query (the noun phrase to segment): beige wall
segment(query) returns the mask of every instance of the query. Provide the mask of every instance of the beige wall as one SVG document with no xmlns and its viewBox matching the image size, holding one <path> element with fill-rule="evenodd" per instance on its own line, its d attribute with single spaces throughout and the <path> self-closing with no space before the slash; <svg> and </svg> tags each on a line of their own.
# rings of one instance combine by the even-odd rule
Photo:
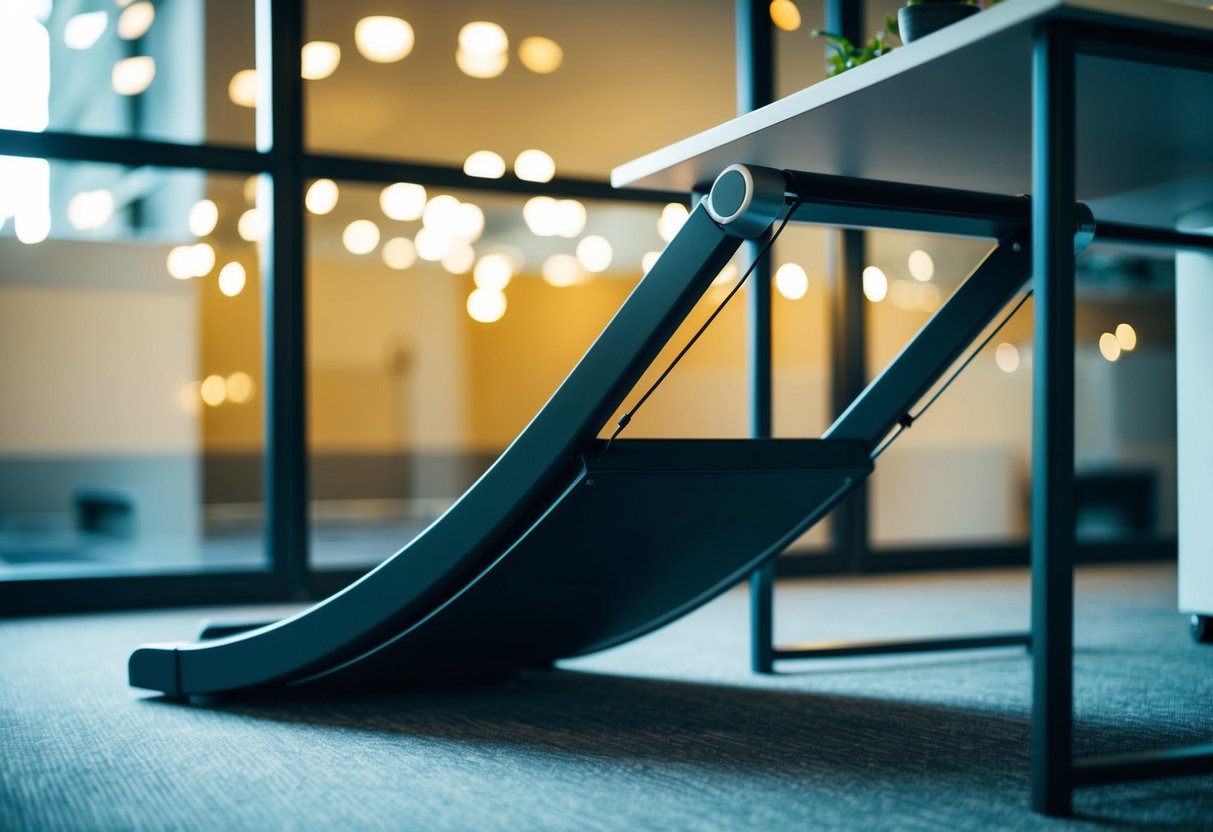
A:
<svg viewBox="0 0 1213 832">
<path fill-rule="evenodd" d="M 197 287 L 175 281 L 164 274 L 165 246 L 106 243 L 102 257 L 96 244 L 53 239 L 31 247 L 10 238 L 0 238 L 0 403 L 0 453 L 8 455 L 51 455 L 195 453 L 199 446 L 197 417 L 181 404 L 181 390 L 195 378 L 198 359 Z"/>
</svg>

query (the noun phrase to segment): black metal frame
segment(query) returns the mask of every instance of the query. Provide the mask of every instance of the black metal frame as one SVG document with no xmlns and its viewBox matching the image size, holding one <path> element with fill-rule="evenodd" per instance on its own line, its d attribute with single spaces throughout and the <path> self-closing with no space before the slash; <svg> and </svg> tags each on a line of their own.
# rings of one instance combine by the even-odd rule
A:
<svg viewBox="0 0 1213 832">
<path fill-rule="evenodd" d="M 1212 51 L 1208 39 L 1168 36 L 1165 41 L 1144 32 L 1055 20 L 1040 25 L 1033 44 L 1033 202 L 1032 231 L 1036 281 L 1032 459 L 1032 628 L 1033 694 L 1031 780 L 1033 809 L 1052 816 L 1071 813 L 1073 789 L 1077 786 L 1213 771 L 1213 745 L 1076 759 L 1073 753 L 1073 572 L 1075 543 L 1074 484 L 1074 258 L 1070 236 L 1074 220 L 1076 137 L 1076 55 L 1105 53 L 1114 46 L 1118 58 L 1213 71 Z"/>
<path fill-rule="evenodd" d="M 772 642 L 774 565 L 755 572 L 750 584 L 754 670 L 770 672 L 776 659 L 800 659 L 1023 645 L 1030 646 L 1033 676 L 1031 731 L 1031 804 L 1036 811 L 1050 815 L 1070 814 L 1074 787 L 1213 772 L 1213 744 L 1076 758 L 1073 751 L 1073 568 L 1084 548 L 1075 539 L 1074 478 L 1074 374 L 1075 256 L 1076 64 L 1077 54 L 1113 55 L 1117 58 L 1213 72 L 1213 51 L 1207 38 L 1159 36 L 1109 25 L 1055 20 L 1040 25 L 1034 39 L 1032 93 L 1033 128 L 1030 245 L 1036 282 L 1032 456 L 1031 633 L 910 641 L 776 648 Z M 848 197 L 821 207 L 820 221 L 859 209 L 867 218 L 838 220 L 850 224 L 897 227 L 894 223 L 881 222 L 880 211 L 902 203 L 904 186 L 855 182 Z M 1096 227 L 1098 239 L 1140 246 L 1213 250 L 1213 238 L 1162 228 L 1147 228 L 1108 223 Z"/>
</svg>

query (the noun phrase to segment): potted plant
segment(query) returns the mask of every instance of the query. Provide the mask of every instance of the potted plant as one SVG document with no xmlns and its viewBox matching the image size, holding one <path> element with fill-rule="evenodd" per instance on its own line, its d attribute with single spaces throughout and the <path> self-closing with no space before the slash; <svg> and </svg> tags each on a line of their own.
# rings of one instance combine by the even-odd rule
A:
<svg viewBox="0 0 1213 832">
<path fill-rule="evenodd" d="M 899 33 L 902 42 L 907 44 L 980 11 L 980 6 L 973 0 L 907 0 L 907 4 L 898 10 L 897 16 Z"/>
<path fill-rule="evenodd" d="M 886 19 L 885 29 L 877 32 L 865 45 L 857 46 L 848 39 L 836 34 L 819 29 L 811 29 L 811 35 L 825 39 L 831 50 L 827 55 L 827 75 L 832 77 L 854 67 L 874 59 L 890 51 L 894 47 L 885 41 L 888 36 L 898 36 L 898 21 L 890 14 Z"/>
</svg>

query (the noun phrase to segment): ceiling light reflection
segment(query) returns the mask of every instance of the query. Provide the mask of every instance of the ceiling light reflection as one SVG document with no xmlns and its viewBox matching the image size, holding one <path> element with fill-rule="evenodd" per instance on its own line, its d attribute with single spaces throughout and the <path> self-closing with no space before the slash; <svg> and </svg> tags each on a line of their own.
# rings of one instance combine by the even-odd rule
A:
<svg viewBox="0 0 1213 832">
<path fill-rule="evenodd" d="M 403 271 L 414 265 L 417 259 L 417 251 L 413 241 L 403 237 L 395 237 L 386 241 L 383 246 L 382 255 L 385 264 L 391 269 Z"/>
<path fill-rule="evenodd" d="M 421 217 L 426 206 L 427 192 L 423 185 L 411 183 L 398 182 L 386 187 L 381 191 L 379 199 L 380 208 L 388 218 L 399 221 L 412 221 Z"/>
<path fill-rule="evenodd" d="M 155 60 L 149 56 L 137 56 L 118 61 L 113 67 L 111 77 L 111 84 L 114 91 L 121 95 L 133 96 L 142 93 L 150 86 L 154 79 L 156 71 Z"/>
<path fill-rule="evenodd" d="M 218 217 L 218 209 L 216 203 L 209 199 L 201 199 L 191 207 L 188 217 L 188 226 L 192 234 L 197 237 L 203 237 L 209 235 L 216 228 Z"/>
<path fill-rule="evenodd" d="M 368 60 L 379 63 L 391 63 L 401 60 L 411 54 L 415 41 L 415 34 L 410 24 L 402 19 L 389 16 L 371 16 L 359 20 L 355 27 L 355 41 L 358 51 Z"/>
<path fill-rule="evenodd" d="M 808 290 L 809 280 L 806 271 L 796 263 L 785 263 L 776 271 L 775 278 L 776 288 L 781 295 L 790 300 L 798 300 L 804 297 Z"/>
<path fill-rule="evenodd" d="M 145 0 L 141 0 L 125 7 L 119 17 L 116 29 L 119 37 L 125 40 L 135 40 L 145 35 L 155 20 L 155 8 L 152 3 Z"/>
<path fill-rule="evenodd" d="M 590 235 L 580 240 L 576 248 L 576 258 L 586 271 L 594 273 L 600 273 L 604 271 L 610 266 L 613 256 L 612 246 L 606 239 L 598 235 Z"/>
<path fill-rule="evenodd" d="M 510 258 L 505 255 L 497 253 L 483 255 L 475 265 L 473 276 L 475 284 L 478 288 L 493 291 L 500 291 L 506 288 L 512 280 L 514 268 Z"/>
<path fill-rule="evenodd" d="M 506 168 L 505 160 L 498 154 L 491 151 L 481 150 L 471 154 L 464 163 L 463 170 L 466 175 L 480 178 L 497 179 L 504 175 Z"/>
<path fill-rule="evenodd" d="M 228 297 L 234 297 L 240 294 L 246 284 L 246 272 L 242 264 L 232 261 L 223 266 L 218 275 L 218 287 L 221 293 Z"/>
<path fill-rule="evenodd" d="M 332 75 L 340 63 L 341 52 L 338 44 L 325 41 L 312 41 L 303 45 L 301 53 L 301 76 L 307 80 L 322 80 Z"/>
<path fill-rule="evenodd" d="M 862 273 L 863 291 L 868 300 L 874 303 L 882 301 L 886 297 L 888 290 L 888 279 L 882 270 L 874 266 L 867 266 Z"/>
<path fill-rule="evenodd" d="M 328 215 L 336 206 L 339 199 L 339 189 L 336 183 L 330 179 L 318 179 L 309 186 L 305 196 L 305 204 L 308 211 L 316 215 Z"/>
<path fill-rule="evenodd" d="M 376 248 L 379 242 L 380 234 L 378 227 L 373 221 L 365 219 L 358 219 L 348 224 L 343 231 L 342 238 L 343 245 L 351 254 L 360 255 L 368 254 Z"/>
<path fill-rule="evenodd" d="M 257 107 L 259 81 L 256 69 L 244 69 L 237 72 L 231 79 L 228 86 L 229 99 L 236 105 L 249 108 Z"/>
<path fill-rule="evenodd" d="M 545 37 L 531 36 L 523 39 L 519 46 L 519 58 L 521 62 L 528 70 L 540 74 L 547 74 L 555 71 L 561 66 L 563 59 L 563 50 L 555 41 Z"/>
<path fill-rule="evenodd" d="M 521 180 L 543 183 L 549 182 L 555 175 L 555 163 L 550 155 L 541 150 L 535 149 L 528 149 L 521 152 L 516 158 L 514 168 L 515 175 Z"/>
<path fill-rule="evenodd" d="M 561 288 L 572 286 L 586 281 L 587 276 L 576 257 L 562 253 L 553 255 L 547 258 L 542 266 L 541 273 L 545 282 L 554 287 Z"/>
<path fill-rule="evenodd" d="M 477 288 L 470 293 L 466 303 L 467 312 L 472 319 L 481 323 L 492 323 L 501 319 L 507 308 L 507 301 L 503 292 L 494 290 Z"/>
<path fill-rule="evenodd" d="M 1137 345 L 1138 339 L 1134 328 L 1129 323 L 1120 323 L 1116 328 L 1114 334 L 1122 351 L 1133 351 Z"/>
<path fill-rule="evenodd" d="M 108 14 L 104 10 L 73 15 L 65 24 L 63 36 L 65 44 L 69 49 L 80 50 L 87 49 L 94 45 L 104 32 L 108 24 Z"/>
<path fill-rule="evenodd" d="M 770 3 L 769 11 L 772 22 L 781 30 L 790 32 L 799 29 L 801 22 L 801 14 L 795 3 L 790 0 L 774 0 Z"/>
<path fill-rule="evenodd" d="M 920 250 L 913 250 L 908 257 L 908 268 L 911 275 L 916 281 L 922 282 L 926 282 L 931 280 L 934 274 L 935 269 L 933 260 L 927 252 Z"/>
</svg>

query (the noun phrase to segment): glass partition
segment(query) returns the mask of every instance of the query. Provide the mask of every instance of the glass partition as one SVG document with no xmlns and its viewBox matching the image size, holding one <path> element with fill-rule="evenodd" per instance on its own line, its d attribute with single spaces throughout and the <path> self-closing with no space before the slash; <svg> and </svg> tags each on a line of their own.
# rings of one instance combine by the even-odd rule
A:
<svg viewBox="0 0 1213 832">
<path fill-rule="evenodd" d="M 264 567 L 259 464 L 263 446 L 260 282 L 256 246 L 240 237 L 236 227 L 244 206 L 245 179 L 192 171 L 0 158 L 6 179 L 21 182 L 0 211 L 0 441 L 0 579 Z M 236 450 L 251 459 L 253 476 L 231 481 L 216 464 L 216 456 Z"/>
<path fill-rule="evenodd" d="M 97 0 L 52 3 L 48 0 L 5 0 L 0 9 L 0 128 L 37 131 L 47 130 L 96 135 L 145 138 L 192 144 L 207 142 L 252 145 L 257 89 L 253 42 L 253 4 L 244 0 L 205 0 L 154 2 L 148 0 L 120 3 Z"/>
<path fill-rule="evenodd" d="M 605 179 L 613 167 L 735 116 L 734 12 L 731 4 L 680 0 L 658 4 L 629 0 L 609 4 L 521 2 L 492 6 L 461 0 L 387 10 L 366 8 L 366 15 L 351 15 L 347 5 L 312 1 L 307 4 L 307 39 L 338 47 L 341 62 L 331 76 L 307 85 L 307 143 L 310 151 L 381 156 L 461 166 L 472 157 L 489 160 L 487 170 L 517 169 L 524 178 L 541 180 L 552 173 Z M 518 159 L 526 150 L 543 152 L 538 168 Z"/>
<path fill-rule="evenodd" d="M 1175 534 L 1175 461 L 1173 268 L 1169 260 L 1134 258 L 1096 248 L 1079 258 L 1076 329 L 1076 499 L 1079 540 L 1148 540 Z M 871 480 L 871 537 L 875 548 L 1024 543 L 1029 532 L 1033 309 L 1030 297 L 924 416 L 898 438 L 881 459 Z M 868 298 L 868 353 L 870 374 L 879 373 L 972 269 L 990 245 L 984 242 L 884 233 L 869 236 L 869 271 L 864 282 Z"/>
</svg>

